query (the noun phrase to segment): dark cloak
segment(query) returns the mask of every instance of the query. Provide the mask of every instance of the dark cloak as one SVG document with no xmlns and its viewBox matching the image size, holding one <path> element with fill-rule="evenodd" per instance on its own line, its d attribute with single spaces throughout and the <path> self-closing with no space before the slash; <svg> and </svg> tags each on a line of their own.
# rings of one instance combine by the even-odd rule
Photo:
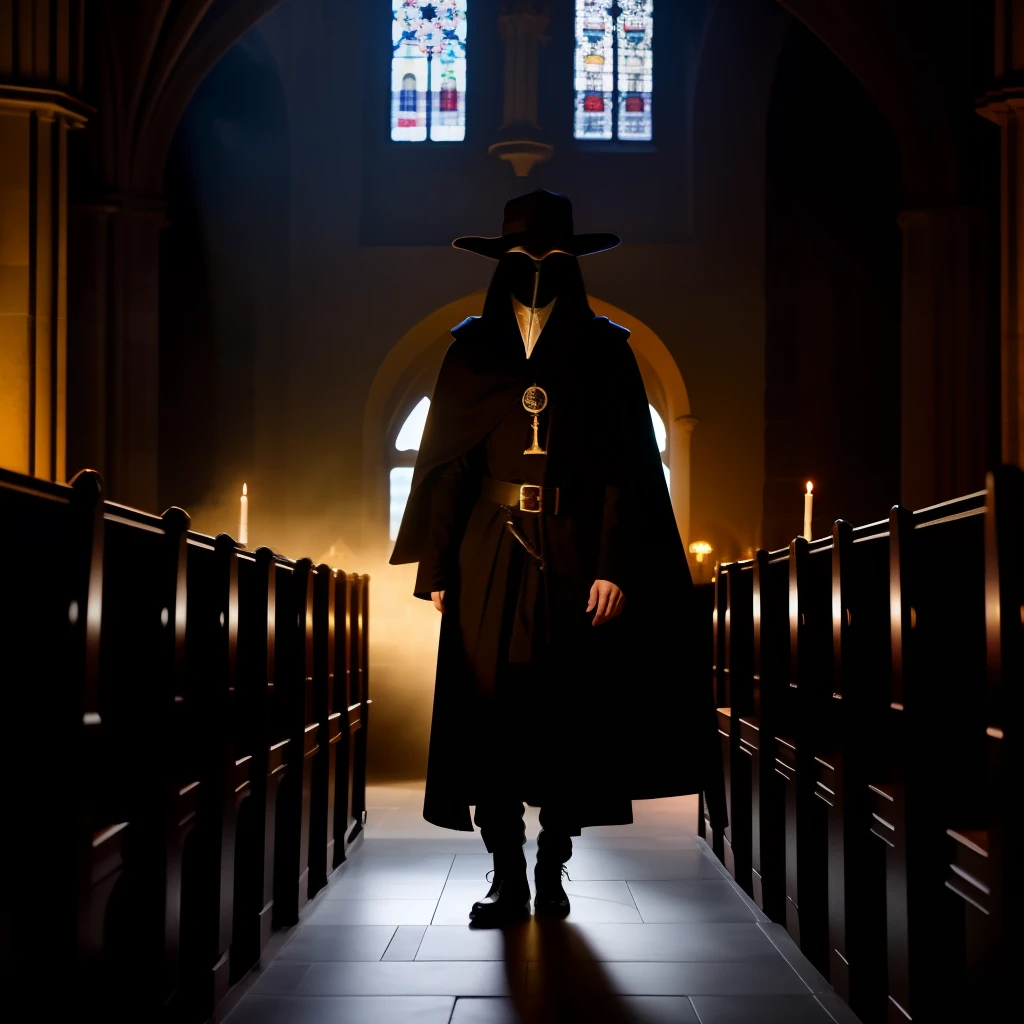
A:
<svg viewBox="0 0 1024 1024">
<path fill-rule="evenodd" d="M 625 329 L 590 311 L 576 260 L 572 258 L 551 316 L 530 359 L 526 360 L 500 261 L 481 315 L 456 326 L 437 380 L 418 455 L 410 495 L 390 563 L 420 562 L 429 548 L 432 502 L 454 464 L 467 458 L 520 403 L 525 388 L 538 382 L 550 396 L 540 435 L 548 452 L 540 484 L 559 487 L 572 501 L 571 515 L 523 516 L 546 555 L 542 622 L 538 620 L 537 713 L 563 750 L 561 787 L 580 826 L 630 822 L 632 800 L 704 792 L 714 821 L 724 824 L 725 808 L 710 673 L 697 638 L 691 576 L 674 519 L 642 379 Z M 503 526 L 506 516 L 495 506 L 471 495 L 455 541 L 440 636 L 424 810 L 425 819 L 444 827 L 471 831 L 470 805 L 478 803 L 481 753 L 489 739 L 474 715 L 485 672 L 466 654 L 478 644 L 473 611 L 499 567 L 506 566 L 516 545 Z M 611 580 L 623 589 L 626 610 L 617 618 L 594 628 L 584 612 L 590 587 L 599 578 Z M 429 599 L 428 587 L 418 588 L 417 596 Z M 538 741 L 526 732 L 524 744 Z"/>
</svg>

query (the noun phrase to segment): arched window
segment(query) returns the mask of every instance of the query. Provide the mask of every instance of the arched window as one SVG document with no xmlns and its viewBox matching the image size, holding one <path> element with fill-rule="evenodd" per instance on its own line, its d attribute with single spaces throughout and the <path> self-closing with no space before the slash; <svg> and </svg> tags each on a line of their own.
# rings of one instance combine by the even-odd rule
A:
<svg viewBox="0 0 1024 1024">
<path fill-rule="evenodd" d="M 574 138 L 589 140 L 652 141 L 653 41 L 653 0 L 580 0 L 576 0 L 575 89 Z"/>
<path fill-rule="evenodd" d="M 395 441 L 396 455 L 390 473 L 390 540 L 396 539 L 410 491 L 414 465 L 430 405 L 430 399 L 424 396 L 407 416 L 400 429 Z"/>
<path fill-rule="evenodd" d="M 463 141 L 465 137 L 466 111 L 466 54 L 467 0 L 453 0 L 425 3 L 420 0 L 392 0 L 391 137 L 393 141 Z"/>
<path fill-rule="evenodd" d="M 671 493 L 670 469 L 667 463 L 667 431 L 663 419 L 653 405 L 649 403 L 649 407 L 656 439 L 659 449 L 662 454 L 662 465 L 666 481 L 666 485 Z"/>
</svg>

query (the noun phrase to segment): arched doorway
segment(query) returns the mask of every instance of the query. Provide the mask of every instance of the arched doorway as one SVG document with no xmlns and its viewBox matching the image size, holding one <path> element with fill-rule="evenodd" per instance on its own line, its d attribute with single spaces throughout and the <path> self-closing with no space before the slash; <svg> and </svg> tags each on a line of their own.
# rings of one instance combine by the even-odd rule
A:
<svg viewBox="0 0 1024 1024">
<path fill-rule="evenodd" d="M 450 329 L 468 316 L 479 315 L 485 292 L 478 291 L 438 308 L 407 331 L 389 353 L 378 370 L 367 399 L 364 421 L 363 537 L 371 541 L 386 536 L 393 519 L 391 484 L 393 470 L 410 468 L 415 457 L 403 430 L 412 413 L 431 395 L 438 370 L 451 339 Z M 688 392 L 677 364 L 661 338 L 640 319 L 606 301 L 590 295 L 589 302 L 594 312 L 630 329 L 630 344 L 637 358 L 650 404 L 666 428 L 663 458 L 668 469 L 670 492 L 677 525 L 685 546 L 689 541 L 690 505 L 690 439 L 697 419 L 692 416 Z"/>
</svg>

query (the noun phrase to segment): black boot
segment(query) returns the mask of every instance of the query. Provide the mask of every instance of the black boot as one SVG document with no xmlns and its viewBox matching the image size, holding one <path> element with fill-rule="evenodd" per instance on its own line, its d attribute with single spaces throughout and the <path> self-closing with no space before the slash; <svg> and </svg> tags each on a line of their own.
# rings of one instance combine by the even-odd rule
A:
<svg viewBox="0 0 1024 1024">
<path fill-rule="evenodd" d="M 492 884 L 486 896 L 473 904 L 469 918 L 478 926 L 496 926 L 530 917 L 530 890 L 526 870 L 526 861 L 521 845 L 496 849 L 493 854 L 494 871 Z"/>
<path fill-rule="evenodd" d="M 572 845 L 570 837 L 542 831 L 538 838 L 538 851 L 535 872 L 535 891 L 534 910 L 536 914 L 564 918 L 570 913 L 570 902 L 562 884 L 562 874 L 567 874 L 565 863 L 571 857 Z"/>
</svg>

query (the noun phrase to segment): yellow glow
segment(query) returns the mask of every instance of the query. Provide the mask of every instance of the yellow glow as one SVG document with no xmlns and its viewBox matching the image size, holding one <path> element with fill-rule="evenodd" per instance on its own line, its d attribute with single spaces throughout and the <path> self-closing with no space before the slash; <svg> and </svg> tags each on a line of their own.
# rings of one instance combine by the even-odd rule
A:
<svg viewBox="0 0 1024 1024">
<path fill-rule="evenodd" d="M 246 483 L 243 483 L 243 487 L 242 494 L 243 496 L 247 496 L 247 487 Z"/>
<path fill-rule="evenodd" d="M 806 486 L 807 494 L 811 494 L 813 490 L 813 485 L 811 481 L 808 481 Z"/>
<path fill-rule="evenodd" d="M 712 547 L 707 541 L 695 541 L 690 544 L 688 549 L 690 553 L 695 555 L 698 563 L 703 562 L 704 557 L 712 552 Z"/>
</svg>

